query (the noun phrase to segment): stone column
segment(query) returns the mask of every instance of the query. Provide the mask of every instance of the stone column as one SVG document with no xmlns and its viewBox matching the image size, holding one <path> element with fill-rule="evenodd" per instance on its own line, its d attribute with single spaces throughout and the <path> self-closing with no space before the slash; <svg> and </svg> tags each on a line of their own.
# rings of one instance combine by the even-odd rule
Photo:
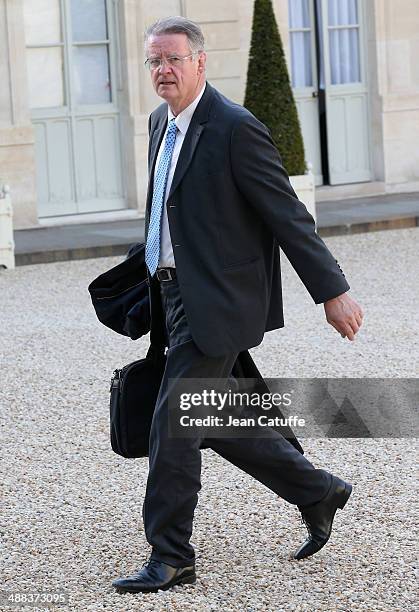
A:
<svg viewBox="0 0 419 612">
<path fill-rule="evenodd" d="M 419 191 L 419 61 L 419 12 L 416 0 L 404 0 L 398 3 L 391 0 L 374 0 L 375 16 L 375 47 L 377 66 L 377 91 L 381 104 L 381 113 L 383 156 L 383 179 L 386 185 L 386 191 Z"/>
<path fill-rule="evenodd" d="M 26 62 L 22 0 L 0 0 L 0 183 L 6 183 L 10 186 L 13 208 L 14 228 L 20 228 L 33 226 L 38 224 L 36 200 L 34 132 L 31 122 L 28 101 Z"/>
</svg>

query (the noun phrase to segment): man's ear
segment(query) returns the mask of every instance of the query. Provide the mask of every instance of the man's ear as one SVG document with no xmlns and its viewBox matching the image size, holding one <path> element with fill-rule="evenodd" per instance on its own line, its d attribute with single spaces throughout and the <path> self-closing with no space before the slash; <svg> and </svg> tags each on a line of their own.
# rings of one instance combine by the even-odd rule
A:
<svg viewBox="0 0 419 612">
<path fill-rule="evenodd" d="M 205 52 L 201 52 L 199 56 L 198 63 L 198 70 L 201 74 L 205 69 L 206 61 L 206 54 Z"/>
</svg>

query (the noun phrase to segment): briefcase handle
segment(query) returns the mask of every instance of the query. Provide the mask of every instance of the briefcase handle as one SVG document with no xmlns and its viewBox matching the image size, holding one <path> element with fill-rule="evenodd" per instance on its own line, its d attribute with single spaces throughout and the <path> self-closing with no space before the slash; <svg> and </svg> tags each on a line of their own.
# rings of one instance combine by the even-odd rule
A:
<svg viewBox="0 0 419 612">
<path fill-rule="evenodd" d="M 146 357 L 148 359 L 153 360 L 156 365 L 160 363 L 164 357 L 166 345 L 165 340 L 162 335 L 152 324 L 150 327 L 150 345 Z"/>
<path fill-rule="evenodd" d="M 157 365 L 164 357 L 165 350 L 165 346 L 160 345 L 156 345 L 150 344 L 149 348 L 147 352 L 146 358 L 152 360 Z"/>
</svg>

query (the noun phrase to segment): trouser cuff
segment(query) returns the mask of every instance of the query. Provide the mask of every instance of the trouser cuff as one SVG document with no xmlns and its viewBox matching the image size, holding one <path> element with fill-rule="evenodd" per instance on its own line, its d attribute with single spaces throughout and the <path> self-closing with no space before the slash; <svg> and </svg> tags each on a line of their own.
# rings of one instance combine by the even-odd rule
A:
<svg viewBox="0 0 419 612">
<path fill-rule="evenodd" d="M 156 551 L 152 551 L 150 559 L 154 560 L 159 561 L 176 568 L 181 568 L 195 565 L 195 557 L 187 559 L 180 559 L 165 555 L 160 554 Z"/>
<path fill-rule="evenodd" d="M 308 504 L 303 505 L 298 505 L 298 507 L 300 511 L 310 507 L 318 503 L 324 499 L 328 494 L 332 486 L 333 480 L 333 478 L 332 474 L 322 469 L 318 471 L 324 472 L 323 473 L 325 477 L 325 487 L 324 492 L 320 498 L 313 501 Z"/>
</svg>

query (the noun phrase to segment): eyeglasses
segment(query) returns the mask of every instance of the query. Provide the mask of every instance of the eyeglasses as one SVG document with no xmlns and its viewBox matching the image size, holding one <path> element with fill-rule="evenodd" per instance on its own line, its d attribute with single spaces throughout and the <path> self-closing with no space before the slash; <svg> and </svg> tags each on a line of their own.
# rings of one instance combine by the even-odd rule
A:
<svg viewBox="0 0 419 612">
<path fill-rule="evenodd" d="M 192 53 L 183 57 L 179 56 L 173 56 L 166 58 L 147 58 L 145 61 L 145 67 L 146 65 L 151 72 L 160 68 L 165 61 L 170 67 L 175 67 L 179 68 L 183 63 L 187 59 L 196 55 L 197 51 Z"/>
</svg>

